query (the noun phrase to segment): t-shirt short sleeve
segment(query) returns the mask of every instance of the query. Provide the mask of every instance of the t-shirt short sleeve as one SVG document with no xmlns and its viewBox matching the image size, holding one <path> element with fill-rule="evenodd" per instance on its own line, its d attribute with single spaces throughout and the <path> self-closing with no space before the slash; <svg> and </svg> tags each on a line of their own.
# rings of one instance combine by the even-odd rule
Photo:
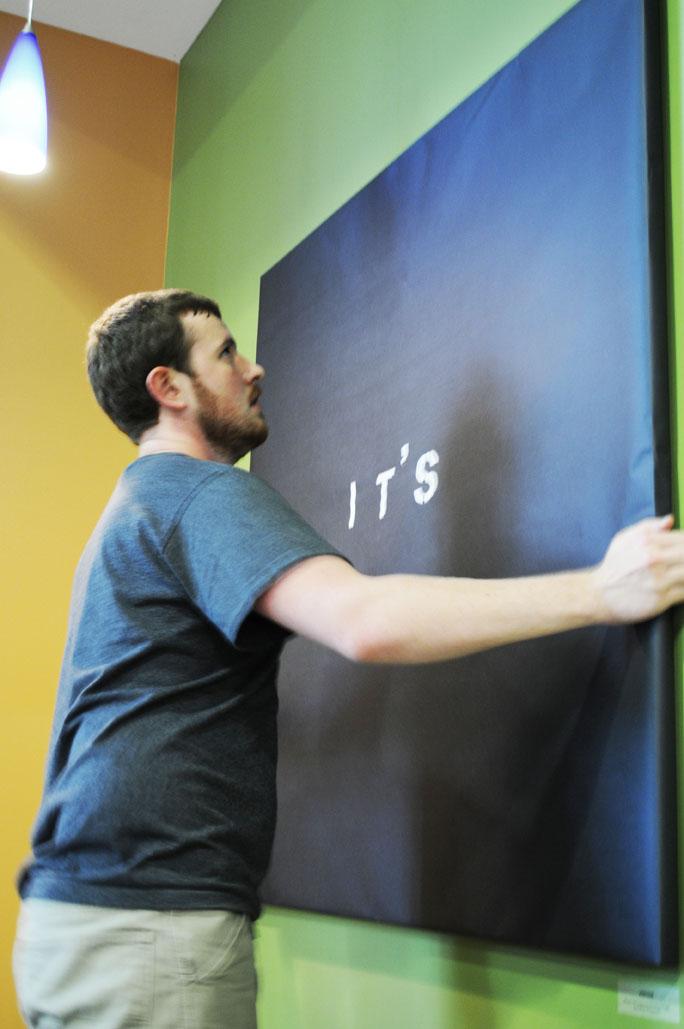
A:
<svg viewBox="0 0 684 1029">
<path fill-rule="evenodd" d="M 196 488 L 175 521 L 164 547 L 164 556 L 186 589 L 191 600 L 233 645 L 245 645 L 245 634 L 239 633 L 259 596 L 289 568 L 304 559 L 324 555 L 342 556 L 290 507 L 280 495 L 255 475 L 232 467 L 218 470 Z"/>
</svg>

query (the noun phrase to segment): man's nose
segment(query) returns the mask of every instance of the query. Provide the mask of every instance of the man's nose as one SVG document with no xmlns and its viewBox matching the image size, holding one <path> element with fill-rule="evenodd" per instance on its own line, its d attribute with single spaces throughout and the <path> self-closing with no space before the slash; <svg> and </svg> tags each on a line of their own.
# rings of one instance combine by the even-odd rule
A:
<svg viewBox="0 0 684 1029">
<path fill-rule="evenodd" d="M 246 382 L 252 382 L 262 380 L 265 375 L 265 369 L 258 363 L 247 360 L 245 370 L 243 373 L 244 378 Z"/>
</svg>

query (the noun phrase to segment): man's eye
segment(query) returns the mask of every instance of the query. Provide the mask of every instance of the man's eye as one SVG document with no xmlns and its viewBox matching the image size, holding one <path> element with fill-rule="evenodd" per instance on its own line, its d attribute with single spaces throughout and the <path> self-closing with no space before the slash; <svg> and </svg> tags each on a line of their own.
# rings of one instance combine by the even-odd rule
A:
<svg viewBox="0 0 684 1029">
<path fill-rule="evenodd" d="M 221 352 L 221 357 L 227 355 L 232 358 L 235 352 L 235 349 L 233 345 L 226 345 Z"/>
</svg>

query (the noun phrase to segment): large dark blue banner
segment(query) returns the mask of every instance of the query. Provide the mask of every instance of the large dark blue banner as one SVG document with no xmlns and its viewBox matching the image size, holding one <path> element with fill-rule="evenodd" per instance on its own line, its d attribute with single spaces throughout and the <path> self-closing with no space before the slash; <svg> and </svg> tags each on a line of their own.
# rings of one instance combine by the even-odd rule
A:
<svg viewBox="0 0 684 1029">
<path fill-rule="evenodd" d="M 264 402 L 272 433 L 252 465 L 363 571 L 494 577 L 526 575 L 594 564 L 618 528 L 670 507 L 657 4 L 642 0 L 583 0 L 262 277 L 257 359 L 267 367 Z M 301 639 L 288 644 L 281 673 L 280 825 L 264 899 L 277 904 L 654 964 L 677 959 L 673 691 L 668 621 L 634 627 L 588 629 L 436 666 L 403 668 L 358 667 Z"/>
</svg>

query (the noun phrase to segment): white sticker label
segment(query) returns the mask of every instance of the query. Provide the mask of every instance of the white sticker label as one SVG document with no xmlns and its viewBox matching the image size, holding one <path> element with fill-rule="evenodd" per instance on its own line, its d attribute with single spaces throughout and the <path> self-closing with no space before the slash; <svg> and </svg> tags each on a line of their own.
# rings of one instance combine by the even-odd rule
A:
<svg viewBox="0 0 684 1029">
<path fill-rule="evenodd" d="M 650 982 L 631 980 L 621 980 L 618 984 L 618 1013 L 656 1020 L 672 1024 L 680 1024 L 680 996 L 679 987 L 675 985 L 658 985 Z"/>
</svg>

